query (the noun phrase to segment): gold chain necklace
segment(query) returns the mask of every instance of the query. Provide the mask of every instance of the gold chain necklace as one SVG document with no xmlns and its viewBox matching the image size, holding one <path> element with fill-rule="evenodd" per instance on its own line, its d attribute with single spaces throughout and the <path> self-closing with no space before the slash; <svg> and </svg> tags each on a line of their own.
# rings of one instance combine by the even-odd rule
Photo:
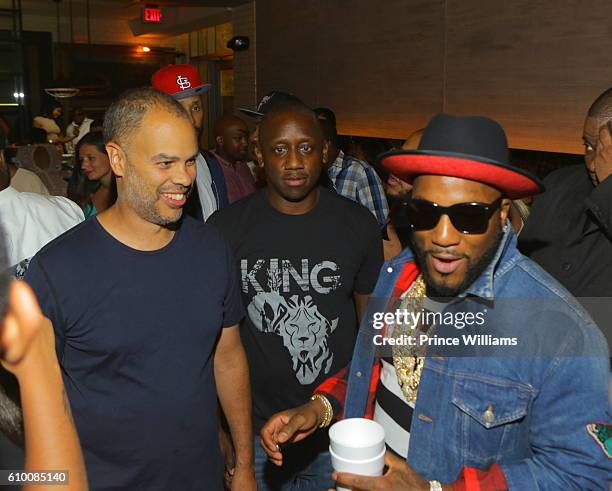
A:
<svg viewBox="0 0 612 491">
<path fill-rule="evenodd" d="M 425 349 L 414 346 L 403 345 L 393 345 L 392 351 L 393 355 L 393 362 L 395 369 L 398 383 L 407 401 L 413 403 L 416 401 L 418 388 L 424 363 L 424 356 Z M 423 300 L 426 294 L 426 286 L 421 274 L 414 281 L 400 302 L 399 308 L 407 310 L 409 312 L 418 312 L 422 311 Z M 404 335 L 414 337 L 415 334 L 420 333 L 419 326 L 408 326 L 404 324 L 395 324 L 393 332 L 393 336 L 397 338 Z"/>
</svg>

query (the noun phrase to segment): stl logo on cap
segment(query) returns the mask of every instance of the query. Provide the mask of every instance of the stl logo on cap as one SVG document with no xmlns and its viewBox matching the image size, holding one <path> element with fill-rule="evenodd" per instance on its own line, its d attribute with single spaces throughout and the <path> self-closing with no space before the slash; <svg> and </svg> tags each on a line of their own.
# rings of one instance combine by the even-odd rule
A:
<svg viewBox="0 0 612 491">
<path fill-rule="evenodd" d="M 181 90 L 186 90 L 190 88 L 191 88 L 191 83 L 188 78 L 180 75 L 178 75 L 176 81 L 177 85 L 179 86 Z"/>
<path fill-rule="evenodd" d="M 152 86 L 160 90 L 165 92 L 178 100 L 202 94 L 206 92 L 210 89 L 211 85 L 202 81 L 198 69 L 194 65 L 188 64 L 181 64 L 179 65 L 169 65 L 158 70 L 152 75 L 151 82 Z"/>
</svg>

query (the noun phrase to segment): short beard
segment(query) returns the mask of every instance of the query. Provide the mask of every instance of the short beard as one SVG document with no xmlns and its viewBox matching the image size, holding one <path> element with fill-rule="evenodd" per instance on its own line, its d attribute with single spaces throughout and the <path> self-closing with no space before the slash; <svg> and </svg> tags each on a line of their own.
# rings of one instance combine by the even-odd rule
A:
<svg viewBox="0 0 612 491">
<path fill-rule="evenodd" d="M 482 273 L 489 265 L 496 254 L 503 236 L 503 231 L 499 229 L 491 244 L 477 261 L 472 264 L 470 259 L 466 258 L 468 262 L 465 276 L 461 283 L 455 287 L 451 287 L 437 284 L 428 269 L 426 261 L 427 253 L 418 249 L 418 246 L 414 246 L 415 257 L 418 265 L 423 275 L 427 290 L 427 296 L 431 298 L 452 298 L 457 296 L 468 288 Z"/>
<path fill-rule="evenodd" d="M 157 225 L 166 227 L 177 223 L 182 217 L 182 213 L 176 218 L 165 217 L 160 215 L 156 207 L 156 203 L 159 197 L 157 193 L 154 197 L 147 196 L 147 185 L 138 173 L 134 166 L 127 159 L 128 172 L 130 176 L 126 182 L 125 199 L 129 205 L 139 217 L 149 222 Z M 191 188 L 187 196 L 191 195 Z"/>
</svg>

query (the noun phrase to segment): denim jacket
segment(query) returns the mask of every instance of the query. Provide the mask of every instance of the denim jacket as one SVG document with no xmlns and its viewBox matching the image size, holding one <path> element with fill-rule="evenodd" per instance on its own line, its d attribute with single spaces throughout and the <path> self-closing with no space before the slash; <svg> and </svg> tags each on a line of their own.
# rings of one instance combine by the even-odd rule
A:
<svg viewBox="0 0 612 491">
<path fill-rule="evenodd" d="M 515 234 L 508 227 L 493 261 L 468 289 L 450 302 L 443 312 L 473 310 L 473 299 L 487 303 L 485 331 L 497 336 L 517 336 L 523 347 L 519 356 L 510 356 L 501 352 L 496 356 L 427 356 L 421 378 L 411 428 L 407 461 L 423 478 L 449 483 L 457 479 L 463 467 L 487 469 L 494 463 L 500 464 L 510 490 L 607 490 L 612 476 L 611 461 L 587 430 L 588 423 L 610 423 L 608 388 L 610 375 L 607 343 L 601 332 L 575 298 L 541 268 L 517 251 Z M 370 314 L 362 323 L 350 369 L 344 417 L 362 417 L 365 411 L 372 368 L 377 356 Z M 413 259 L 412 251 L 406 251 L 384 264 L 372 297 L 373 303 L 388 299 L 403 266 Z M 498 308 L 504 299 L 522 299 L 512 301 Z"/>
</svg>

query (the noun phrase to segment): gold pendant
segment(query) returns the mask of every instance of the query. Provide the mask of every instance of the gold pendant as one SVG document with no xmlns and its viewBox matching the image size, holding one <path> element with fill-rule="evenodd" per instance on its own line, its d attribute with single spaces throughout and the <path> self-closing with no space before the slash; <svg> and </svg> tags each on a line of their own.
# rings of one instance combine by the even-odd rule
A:
<svg viewBox="0 0 612 491">
<path fill-rule="evenodd" d="M 419 383 L 424 364 L 424 358 L 419 351 L 417 347 L 413 347 L 402 345 L 393 345 L 393 362 L 395 369 L 398 383 L 407 401 L 413 403 L 416 401 Z M 419 275 L 415 280 L 400 303 L 399 308 L 411 311 L 421 311 L 424 297 L 426 293 L 426 287 L 422 275 Z M 395 325 L 393 334 L 396 338 L 403 335 L 412 336 L 408 331 L 408 326 L 399 326 Z M 413 326 L 412 332 L 417 331 L 417 326 Z"/>
</svg>

